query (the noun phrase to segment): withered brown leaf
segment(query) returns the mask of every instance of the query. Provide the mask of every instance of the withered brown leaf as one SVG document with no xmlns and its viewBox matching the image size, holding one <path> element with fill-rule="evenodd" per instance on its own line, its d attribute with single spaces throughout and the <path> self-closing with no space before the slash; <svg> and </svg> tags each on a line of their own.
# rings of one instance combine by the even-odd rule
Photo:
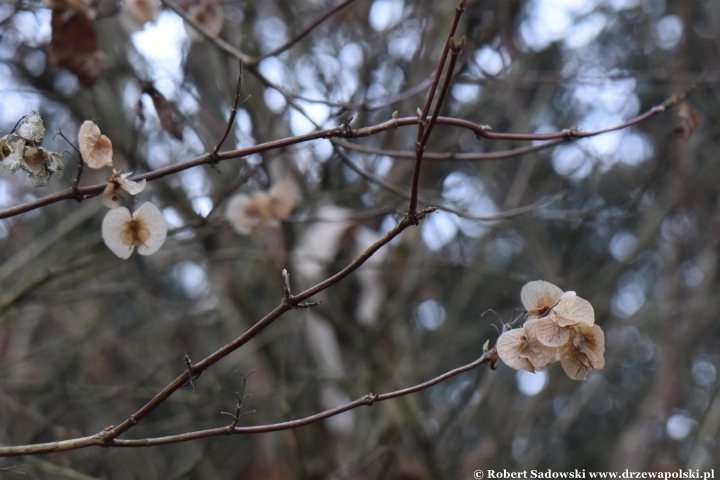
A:
<svg viewBox="0 0 720 480">
<path fill-rule="evenodd" d="M 183 140 L 183 122 L 178 119 L 179 115 L 171 102 L 166 99 L 157 89 L 150 85 L 146 85 L 142 91 L 151 97 L 162 127 L 166 131 L 175 138 L 179 140 Z"/>
<path fill-rule="evenodd" d="M 98 40 L 97 33 L 91 21 L 85 13 L 80 11 L 70 15 L 66 14 L 60 10 L 53 10 L 51 22 L 52 29 L 51 40 L 49 47 L 49 59 L 52 64 L 62 67 L 73 73 L 84 87 L 89 88 L 94 84 L 100 72 L 104 56 L 98 48 Z"/>
</svg>

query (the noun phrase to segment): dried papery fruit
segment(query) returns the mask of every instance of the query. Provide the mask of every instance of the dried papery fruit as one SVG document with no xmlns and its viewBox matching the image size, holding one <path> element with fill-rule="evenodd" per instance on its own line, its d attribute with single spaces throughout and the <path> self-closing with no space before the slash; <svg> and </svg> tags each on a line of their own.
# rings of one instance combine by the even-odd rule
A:
<svg viewBox="0 0 720 480">
<path fill-rule="evenodd" d="M 49 59 L 52 64 L 65 68 L 76 76 L 81 84 L 87 88 L 91 87 L 95 82 L 100 72 L 104 56 L 98 48 L 98 39 L 96 31 L 90 19 L 85 12 L 79 11 L 69 16 L 60 10 L 53 10 L 51 22 L 52 31 L 49 49 Z"/>
<path fill-rule="evenodd" d="M 581 323 L 577 326 L 571 328 L 570 336 L 568 342 L 563 345 L 559 348 L 560 359 L 563 369 L 570 377 L 576 380 L 585 380 L 591 369 L 601 369 L 605 366 L 604 353 L 605 349 L 604 338 L 604 334 L 599 326 Z"/>
<path fill-rule="evenodd" d="M 570 334 L 570 327 L 561 327 L 557 322 L 554 315 L 552 314 L 539 319 L 529 320 L 525 323 L 524 327 L 530 336 L 535 338 L 544 345 L 551 347 L 558 347 L 567 342 Z"/>
<path fill-rule="evenodd" d="M 5 159 L 3 163 L 7 170 L 14 174 L 18 169 L 20 169 L 23 163 L 24 152 L 26 143 L 24 139 L 21 139 L 11 144 L 10 145 L 10 153 Z"/>
<path fill-rule="evenodd" d="M 183 139 L 184 124 L 174 104 L 166 99 L 165 96 L 151 85 L 144 86 L 143 92 L 149 95 L 152 100 L 162 127 L 167 132 L 175 138 L 179 140 Z"/>
<path fill-rule="evenodd" d="M 106 136 L 101 134 L 99 127 L 91 121 L 87 120 L 82 125 L 78 134 L 78 142 L 80 151 L 84 161 L 90 168 L 97 169 L 112 165 L 112 159 L 113 153 L 111 140 Z"/>
<path fill-rule="evenodd" d="M 135 195 L 143 191 L 147 182 L 144 178 L 139 182 L 134 181 L 129 179 L 133 172 L 123 174 L 121 171 L 114 170 L 102 195 L 102 203 L 109 208 L 115 208 L 121 205 L 115 190 L 120 189 L 125 191 L 131 195 Z"/>
<path fill-rule="evenodd" d="M 218 4 L 217 0 L 200 0 L 199 2 L 192 5 L 187 9 L 188 14 L 191 18 L 211 31 L 215 35 L 219 34 L 222 29 L 224 18 L 223 10 Z M 204 35 L 191 25 L 185 22 L 185 28 L 186 32 L 191 39 L 196 42 L 201 42 L 205 39 Z"/>
<path fill-rule="evenodd" d="M 115 208 L 108 211 L 103 220 L 102 229 L 103 240 L 110 250 L 119 257 L 125 259 L 129 258 L 135 247 L 140 255 L 151 255 L 158 251 L 165 241 L 167 234 L 167 224 L 161 211 L 153 204 L 148 202 L 144 204 L 131 215 L 128 209 L 124 207 Z"/>
<path fill-rule="evenodd" d="M 545 346 L 538 341 L 523 328 L 505 331 L 499 338 L 496 345 L 498 354 L 505 364 L 517 370 L 523 369 L 532 372 L 545 370 L 548 364 L 556 360 L 557 353 L 557 349 Z"/>
<path fill-rule="evenodd" d="M 242 234 L 249 234 L 257 228 L 261 228 L 273 220 L 272 213 L 272 202 L 270 196 L 262 192 L 260 192 L 251 197 L 244 194 L 239 194 L 232 197 L 228 202 L 226 206 L 225 215 L 228 220 L 236 232 Z"/>
<path fill-rule="evenodd" d="M 11 135 L 7 135 L 1 138 L 0 139 L 0 160 L 3 160 L 10 154 L 11 150 L 10 146 L 8 144 Z"/>
<path fill-rule="evenodd" d="M 539 318 L 547 314 L 551 308 L 557 304 L 563 294 L 562 290 L 553 284 L 542 280 L 537 280 L 526 283 L 521 290 L 521 300 L 528 313 L 528 319 Z"/>
<path fill-rule="evenodd" d="M 282 220 L 288 216 L 294 207 L 295 199 L 295 190 L 289 182 L 279 182 L 268 192 L 258 192 L 251 196 L 240 194 L 235 195 L 228 201 L 225 212 L 226 217 L 236 231 L 241 234 L 248 234 L 258 228 L 273 226 L 278 226 Z"/>
<path fill-rule="evenodd" d="M 34 143 L 38 145 L 42 143 L 45 134 L 45 130 L 41 116 L 38 112 L 33 112 L 21 126 L 17 130 L 18 137 L 19 136 L 27 141 Z"/>
<path fill-rule="evenodd" d="M 579 297 L 573 291 L 569 291 L 562 294 L 560 300 L 553 309 L 558 325 L 564 327 L 576 325 L 583 323 L 589 325 L 593 325 L 595 320 L 594 315 L 594 310 L 591 304 L 586 300 Z"/>
<path fill-rule="evenodd" d="M 156 22 L 161 8 L 160 3 L 156 0 L 124 0 L 121 16 L 121 23 L 126 30 L 131 33 L 142 29 L 147 22 Z"/>
<path fill-rule="evenodd" d="M 686 103 L 682 102 L 676 110 L 677 114 L 677 119 L 675 129 L 676 132 L 680 134 L 682 140 L 687 141 L 699 124 L 700 120 L 699 116 L 695 110 Z"/>
<path fill-rule="evenodd" d="M 290 182 L 284 181 L 276 184 L 269 192 L 272 204 L 272 213 L 274 218 L 280 220 L 287 218 L 294 208 L 295 200 L 295 190 Z"/>
</svg>

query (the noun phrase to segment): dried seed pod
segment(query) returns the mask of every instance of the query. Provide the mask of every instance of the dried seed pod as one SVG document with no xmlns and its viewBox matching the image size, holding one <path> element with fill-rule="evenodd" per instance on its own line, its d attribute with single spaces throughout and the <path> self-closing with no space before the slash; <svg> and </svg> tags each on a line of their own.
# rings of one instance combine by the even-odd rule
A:
<svg viewBox="0 0 720 480">
<path fill-rule="evenodd" d="M 568 342 L 563 345 L 558 349 L 560 356 L 560 362 L 565 372 L 574 380 L 585 380 L 591 369 L 601 369 L 605 366 L 604 353 L 605 349 L 604 338 L 604 334 L 600 327 L 596 325 L 589 325 L 581 323 L 576 326 L 571 328 L 570 336 Z"/>
<path fill-rule="evenodd" d="M 128 209 L 124 207 L 115 208 L 108 211 L 104 218 L 102 226 L 102 237 L 109 249 L 119 257 L 125 259 L 129 258 L 135 247 L 140 255 L 151 255 L 158 251 L 165 241 L 167 234 L 167 224 L 161 211 L 153 204 L 148 202 L 144 204 L 131 215 Z"/>
<path fill-rule="evenodd" d="M 38 112 L 35 111 L 27 117 L 27 121 L 17 129 L 17 134 L 25 140 L 38 145 L 42 143 L 45 134 L 45 130 L 41 116 Z"/>
<path fill-rule="evenodd" d="M 497 351 L 501 359 L 510 367 L 518 370 L 522 369 L 532 372 L 545 370 L 548 364 L 554 362 L 557 356 L 557 349 L 545 346 L 523 328 L 505 331 L 498 339 L 497 344 Z"/>
<path fill-rule="evenodd" d="M 269 192 L 272 204 L 272 214 L 275 219 L 279 220 L 283 220 L 288 217 L 294 208 L 296 197 L 294 188 L 290 182 L 284 181 L 276 184 Z"/>
<path fill-rule="evenodd" d="M 570 334 L 570 327 L 561 327 L 557 322 L 555 314 L 551 314 L 540 319 L 528 320 L 524 326 L 529 335 L 534 336 L 541 344 L 551 347 L 559 347 L 567 342 Z"/>
<path fill-rule="evenodd" d="M 557 317 L 557 324 L 564 327 L 576 325 L 580 323 L 584 323 L 588 325 L 593 325 L 595 320 L 594 315 L 594 310 L 591 304 L 586 300 L 579 297 L 572 290 L 564 293 L 557 304 L 553 309 L 553 311 Z"/>
<path fill-rule="evenodd" d="M 226 217 L 237 233 L 247 235 L 257 228 L 265 226 L 268 222 L 272 220 L 272 203 L 270 197 L 266 194 L 261 192 L 251 197 L 244 194 L 239 194 L 234 196 L 228 201 L 225 212 Z"/>
<path fill-rule="evenodd" d="M 562 290 L 554 284 L 541 280 L 537 280 L 526 283 L 521 290 L 521 300 L 528 313 L 528 319 L 539 318 L 546 315 L 552 307 L 556 305 L 563 294 Z"/>
<path fill-rule="evenodd" d="M 112 165 L 112 159 L 113 153 L 111 140 L 106 136 L 101 134 L 99 127 L 91 121 L 87 120 L 82 125 L 78 134 L 78 142 L 80 151 L 84 161 L 90 168 L 97 169 Z"/>
<path fill-rule="evenodd" d="M 113 173 L 109 179 L 108 184 L 102 194 L 102 203 L 109 208 L 116 208 L 120 206 L 120 202 L 116 194 L 116 190 L 120 189 L 125 191 L 131 195 L 135 195 L 143 191 L 147 183 L 148 182 L 144 179 L 138 182 L 129 179 L 133 172 L 123 174 L 122 171 L 113 170 Z"/>
</svg>

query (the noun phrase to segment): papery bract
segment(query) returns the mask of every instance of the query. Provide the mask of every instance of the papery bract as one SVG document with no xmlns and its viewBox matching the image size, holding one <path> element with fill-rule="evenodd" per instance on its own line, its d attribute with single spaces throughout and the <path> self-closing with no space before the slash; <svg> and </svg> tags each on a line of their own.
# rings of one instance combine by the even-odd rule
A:
<svg viewBox="0 0 720 480">
<path fill-rule="evenodd" d="M 148 202 L 144 204 L 131 215 L 128 209 L 124 207 L 120 207 L 109 210 L 103 219 L 102 230 L 103 239 L 110 250 L 119 257 L 125 259 L 129 258 L 135 247 L 140 255 L 151 255 L 158 251 L 165 241 L 167 234 L 167 224 L 161 211 L 153 204 Z"/>
<path fill-rule="evenodd" d="M 579 297 L 572 290 L 564 293 L 553 310 L 557 317 L 557 323 L 561 326 L 571 326 L 583 323 L 590 325 L 594 325 L 594 310 L 591 304 L 586 300 Z"/>
<path fill-rule="evenodd" d="M 512 368 L 526 370 L 532 372 L 545 370 L 548 364 L 556 360 L 557 349 L 548 347 L 540 343 L 523 328 L 505 331 L 498 339 L 497 344 L 497 351 L 502 361 Z"/>
<path fill-rule="evenodd" d="M 80 151 L 84 161 L 90 168 L 97 169 L 112 165 L 112 159 L 113 153 L 111 140 L 106 136 L 101 134 L 99 127 L 91 121 L 87 120 L 82 125 L 78 134 L 78 142 Z"/>
<path fill-rule="evenodd" d="M 563 294 L 562 290 L 554 284 L 541 280 L 537 280 L 526 283 L 521 290 L 521 300 L 528 313 L 528 318 L 539 318 L 545 315 L 560 299 Z"/>
<path fill-rule="evenodd" d="M 572 378 L 576 380 L 585 380 L 591 369 L 601 369 L 605 366 L 604 353 L 605 349 L 604 338 L 604 334 L 599 326 L 582 323 L 575 327 L 572 327 L 568 342 L 563 345 L 559 348 L 560 360 L 564 371 Z"/>
<path fill-rule="evenodd" d="M 272 214 L 275 219 L 282 220 L 288 217 L 294 208 L 295 200 L 295 191 L 291 183 L 286 181 L 276 183 L 269 192 L 271 198 L 272 208 Z"/>
<path fill-rule="evenodd" d="M 17 130 L 19 136 L 27 141 L 32 142 L 38 145 L 42 143 L 45 134 L 45 130 L 41 116 L 38 112 L 34 112 L 28 116 L 27 121 L 20 126 Z"/>
</svg>

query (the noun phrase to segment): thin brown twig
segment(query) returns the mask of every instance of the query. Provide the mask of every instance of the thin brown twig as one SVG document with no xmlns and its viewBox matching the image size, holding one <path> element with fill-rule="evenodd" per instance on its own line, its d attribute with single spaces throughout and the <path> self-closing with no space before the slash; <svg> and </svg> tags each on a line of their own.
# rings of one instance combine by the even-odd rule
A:
<svg viewBox="0 0 720 480">
<path fill-rule="evenodd" d="M 369 259 L 373 254 L 427 214 L 436 210 L 431 207 L 420 212 L 418 217 L 413 219 L 406 215 L 397 225 L 369 247 L 352 262 L 336 274 L 295 296 L 290 296 L 289 301 L 284 301 L 239 337 L 199 362 L 193 365 L 193 373 L 199 377 L 202 372 L 246 343 L 284 314 L 297 305 L 342 280 L 352 273 Z M 190 377 L 188 369 L 158 393 L 145 405 L 118 426 L 111 427 L 93 436 L 31 447 L 0 447 L 0 456 L 19 455 L 67 450 L 95 445 L 109 446 L 116 442 L 116 438 L 136 425 L 166 400 L 186 383 Z"/>
<path fill-rule="evenodd" d="M 370 406 L 377 402 L 384 401 L 415 393 L 433 386 L 459 374 L 472 370 L 484 363 L 490 362 L 493 357 L 494 349 L 486 352 L 476 360 L 470 363 L 449 371 L 425 382 L 403 389 L 381 394 L 376 392 L 367 394 L 353 402 L 306 417 L 295 420 L 273 424 L 247 427 L 222 427 L 163 437 L 132 440 L 117 439 L 105 440 L 101 434 L 76 439 L 50 443 L 9 447 L 0 447 L 0 456 L 19 456 L 72 450 L 94 446 L 115 447 L 144 447 L 171 444 L 212 437 L 232 434 L 237 435 L 265 433 L 292 429 L 308 425 L 362 406 Z"/>
<path fill-rule="evenodd" d="M 322 23 L 330 17 L 344 8 L 350 5 L 354 0 L 345 0 L 345 1 L 328 10 L 318 17 L 299 33 L 288 42 L 269 52 L 261 56 L 255 63 L 258 63 L 264 59 L 270 57 L 275 56 L 291 48 L 295 45 Z"/>
<path fill-rule="evenodd" d="M 184 10 L 172 0 L 161 0 L 161 3 L 176 13 L 210 41 L 227 53 L 246 64 L 251 63 L 255 61 L 252 57 L 242 52 L 228 43 L 217 35 L 204 25 L 201 24 L 194 19 Z"/>
<path fill-rule="evenodd" d="M 651 108 L 640 115 L 618 125 L 599 130 L 583 132 L 575 128 L 568 129 L 553 133 L 539 134 L 489 133 L 490 127 L 458 118 L 438 116 L 436 123 L 468 129 L 480 137 L 491 139 L 520 140 L 534 141 L 543 140 L 560 140 L 558 143 L 594 136 L 626 128 L 642 122 L 683 101 L 691 94 L 692 89 L 672 96 L 660 105 Z M 405 117 L 395 119 L 372 126 L 349 130 L 342 126 L 272 141 L 244 148 L 218 153 L 220 161 L 245 157 L 253 154 L 319 139 L 340 138 L 354 138 L 370 136 L 392 128 L 417 125 L 417 117 Z M 75 193 L 71 188 L 26 203 L 0 210 L 0 219 L 16 216 L 56 202 L 73 198 Z M 202 156 L 132 177 L 131 180 L 138 181 L 145 179 L 149 182 L 201 165 L 209 163 L 207 154 Z M 78 192 L 86 198 L 99 195 L 107 187 L 107 183 L 78 188 Z M 499 151 L 497 159 L 543 149 L 557 144 L 545 144 L 536 146 L 526 147 L 526 151 L 517 150 L 507 155 Z M 460 159 L 474 160 L 470 155 L 482 155 L 480 154 L 458 154 Z M 492 159 L 480 157 L 478 160 Z"/>
<path fill-rule="evenodd" d="M 456 215 L 463 218 L 482 221 L 493 221 L 505 219 L 535 211 L 552 204 L 560 200 L 566 195 L 563 191 L 547 199 L 540 199 L 532 204 L 508 210 L 495 214 L 482 216 L 480 215 L 474 215 L 464 211 L 440 204 L 435 205 L 438 210 L 445 211 Z M 361 168 L 350 159 L 340 148 L 336 147 L 335 150 L 343 163 L 356 173 L 367 180 L 396 195 L 407 200 L 410 200 L 410 194 L 402 190 L 401 188 L 386 181 Z M 432 203 L 418 198 L 419 203 Z"/>
<path fill-rule="evenodd" d="M 212 151 L 209 155 L 214 163 L 210 163 L 212 165 L 216 164 L 219 160 L 218 152 L 228 137 L 234 123 L 239 105 L 239 101 L 242 83 L 242 61 L 239 61 L 239 72 L 234 101 L 224 133 L 218 143 L 214 146 Z"/>
<path fill-rule="evenodd" d="M 455 45 L 454 36 L 465 6 L 467 0 L 460 0 L 456 9 L 452 24 L 440 58 L 434 79 L 429 91 L 424 107 L 418 114 L 417 122 L 418 128 L 418 132 L 416 144 L 416 156 L 411 187 L 411 194 L 408 211 L 410 215 L 414 215 L 414 213 L 417 208 L 417 196 L 423 153 L 427 140 L 427 136 L 425 132 L 428 115 L 443 72 L 448 55 L 451 50 L 455 51 L 456 43 Z M 427 125 L 429 132 L 437 120 L 444 96 L 441 91 L 441 96 L 436 103 L 435 110 L 431 123 Z M 452 77 L 452 71 L 449 67 L 445 77 L 445 84 L 443 88 L 445 91 Z M 454 68 L 455 61 L 451 61 L 450 67 Z M 464 44 L 464 40 L 460 43 Z"/>
<path fill-rule="evenodd" d="M 424 160 L 439 161 L 483 161 L 505 159 L 516 157 L 530 153 L 547 149 L 565 142 L 565 139 L 555 139 L 541 144 L 515 148 L 496 152 L 478 153 L 456 153 L 426 152 L 422 155 Z M 343 140 L 335 139 L 335 143 L 345 148 L 359 152 L 408 160 L 415 159 L 415 152 L 409 151 L 382 149 L 370 147 L 353 143 Z"/>
</svg>

